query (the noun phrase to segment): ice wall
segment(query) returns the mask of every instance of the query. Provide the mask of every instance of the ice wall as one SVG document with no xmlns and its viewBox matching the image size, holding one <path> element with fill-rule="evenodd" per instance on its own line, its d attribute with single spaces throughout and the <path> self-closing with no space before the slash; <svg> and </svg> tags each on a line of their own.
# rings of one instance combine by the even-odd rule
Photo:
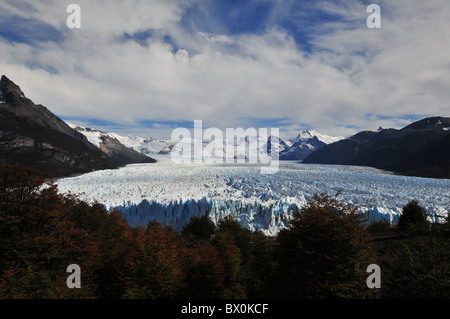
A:
<svg viewBox="0 0 450 319">
<path fill-rule="evenodd" d="M 261 202 L 257 200 L 253 202 L 247 203 L 237 200 L 220 200 L 204 198 L 200 200 L 172 201 L 168 203 L 144 200 L 139 205 L 128 201 L 122 205 L 116 207 L 124 216 L 130 225 L 134 227 L 139 226 L 145 226 L 151 221 L 156 221 L 163 224 L 172 226 L 177 230 L 181 230 L 184 225 L 194 216 L 198 217 L 206 215 L 215 223 L 229 215 L 233 216 L 242 226 L 252 231 L 260 231 L 267 235 L 274 236 L 282 229 L 286 227 L 291 219 L 293 214 L 296 210 L 301 208 L 303 203 L 286 199 L 269 203 Z M 389 209 L 376 206 L 371 208 L 367 208 L 363 207 L 358 209 L 358 213 L 363 214 L 367 219 L 367 223 L 375 221 L 388 221 L 392 224 L 397 223 L 402 209 Z M 427 211 L 430 221 L 435 222 L 442 222 L 447 214 L 443 208 L 439 209 L 429 207 Z"/>
<path fill-rule="evenodd" d="M 206 214 L 215 222 L 226 216 L 231 214 L 245 227 L 252 230 L 260 230 L 267 234 L 275 234 L 287 225 L 295 209 L 301 207 L 316 194 L 324 192 L 333 195 L 340 191 L 339 200 L 353 205 L 371 221 L 387 220 L 391 223 L 397 223 L 403 206 L 415 198 L 428 211 L 430 221 L 442 222 L 450 206 L 450 180 L 431 179 L 393 175 L 389 173 L 371 168 L 329 165 L 307 165 L 292 161 L 282 161 L 278 173 L 271 175 L 261 174 L 258 165 L 232 164 L 219 164 L 215 165 L 199 164 L 174 164 L 170 159 L 161 159 L 155 164 L 134 164 L 115 170 L 104 170 L 55 181 L 62 193 L 70 192 L 89 202 L 97 201 L 109 208 L 118 208 L 132 226 L 145 225 L 152 220 L 170 225 L 179 230 L 194 216 Z"/>
<path fill-rule="evenodd" d="M 156 221 L 163 224 L 172 226 L 177 230 L 181 230 L 184 225 L 194 216 L 198 217 L 206 215 L 215 223 L 229 215 L 233 216 L 244 227 L 254 231 L 261 231 L 267 235 L 276 235 L 280 229 L 286 227 L 294 212 L 299 205 L 286 199 L 269 203 L 265 203 L 257 201 L 247 203 L 237 200 L 217 200 L 209 198 L 203 198 L 199 200 L 173 201 L 166 203 L 162 203 L 154 201 L 144 200 L 137 205 L 129 201 L 121 205 L 116 207 L 124 216 L 131 226 L 145 226 L 151 221 Z"/>
</svg>

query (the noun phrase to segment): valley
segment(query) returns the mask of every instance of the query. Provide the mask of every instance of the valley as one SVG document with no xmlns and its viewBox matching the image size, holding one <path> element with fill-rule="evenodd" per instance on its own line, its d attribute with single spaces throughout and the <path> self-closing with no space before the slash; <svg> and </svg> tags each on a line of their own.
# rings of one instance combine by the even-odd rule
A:
<svg viewBox="0 0 450 319">
<path fill-rule="evenodd" d="M 71 192 L 79 195 L 81 199 L 88 201 L 97 201 L 109 208 L 118 208 L 132 226 L 144 226 L 152 220 L 168 224 L 179 230 L 193 216 L 208 215 L 210 219 L 216 222 L 228 215 L 234 215 L 241 225 L 252 230 L 259 230 L 267 234 L 275 235 L 286 226 L 296 208 L 301 206 L 315 194 L 326 192 L 332 195 L 341 192 L 339 197 L 343 202 L 353 204 L 371 220 L 387 220 L 393 224 L 397 222 L 403 206 L 413 199 L 417 199 L 428 211 L 430 221 L 440 222 L 446 214 L 450 200 L 450 180 L 401 176 L 373 168 L 354 166 L 303 164 L 298 161 L 281 161 L 278 173 L 271 175 L 262 175 L 258 164 L 215 164 L 173 163 L 169 155 L 158 155 L 156 164 L 132 164 L 116 170 L 102 170 L 71 178 L 58 179 L 56 182 L 61 192 Z"/>
</svg>

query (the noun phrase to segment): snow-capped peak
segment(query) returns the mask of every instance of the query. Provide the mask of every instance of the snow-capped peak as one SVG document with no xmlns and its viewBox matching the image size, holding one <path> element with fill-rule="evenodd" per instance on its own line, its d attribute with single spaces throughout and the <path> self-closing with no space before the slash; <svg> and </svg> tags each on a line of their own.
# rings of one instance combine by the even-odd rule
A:
<svg viewBox="0 0 450 319">
<path fill-rule="evenodd" d="M 271 153 L 273 147 L 278 150 L 280 159 L 303 159 L 309 154 L 327 144 L 333 143 L 344 138 L 342 137 L 333 137 L 319 133 L 312 129 L 304 129 L 295 137 L 285 141 L 278 138 L 270 143 L 273 136 L 265 139 L 259 137 L 253 142 L 260 146 L 265 145 L 261 148 Z M 147 138 L 129 135 L 123 136 L 116 133 L 107 133 L 97 130 L 83 127 L 75 124 L 67 123 L 67 124 L 85 135 L 91 143 L 99 147 L 105 137 L 110 137 L 117 140 L 122 144 L 138 152 L 149 156 L 157 154 L 169 154 L 173 152 L 180 141 L 165 140 L 161 140 L 149 137 Z M 231 156 L 245 156 L 248 143 L 252 142 L 245 137 L 234 138 L 230 139 L 227 138 L 222 142 L 217 145 L 217 141 L 208 141 L 204 140 L 200 142 L 204 147 L 208 144 L 213 143 L 216 151 L 215 156 L 219 155 L 224 157 Z M 226 152 L 227 145 L 233 145 L 236 153 L 234 154 Z"/>
<path fill-rule="evenodd" d="M 319 133 L 316 131 L 312 129 L 305 129 L 299 133 L 295 138 L 292 138 L 288 140 L 288 144 L 291 146 L 297 143 L 302 142 L 300 143 L 305 143 L 310 139 L 315 137 L 320 141 L 326 144 L 330 144 L 338 141 L 344 138 L 342 137 L 333 137 L 323 134 Z"/>
<path fill-rule="evenodd" d="M 176 143 L 173 141 L 161 140 L 154 138 L 150 137 L 144 138 L 144 137 L 128 135 L 129 136 L 122 136 L 115 133 L 110 134 L 120 141 L 120 142 L 128 147 L 130 147 L 137 151 L 148 155 L 151 154 L 156 154 L 162 151 L 171 145 L 173 145 Z"/>
<path fill-rule="evenodd" d="M 100 145 L 102 142 L 101 136 L 107 136 L 108 134 L 104 132 L 97 130 L 89 128 L 88 128 L 78 125 L 72 123 L 66 122 L 70 127 L 81 133 L 86 136 L 89 142 L 100 148 Z"/>
</svg>

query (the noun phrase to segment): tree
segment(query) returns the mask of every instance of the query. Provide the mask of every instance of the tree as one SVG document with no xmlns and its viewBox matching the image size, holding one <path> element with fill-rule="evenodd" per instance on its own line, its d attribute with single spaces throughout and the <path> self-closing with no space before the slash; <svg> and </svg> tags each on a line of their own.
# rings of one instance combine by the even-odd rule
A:
<svg viewBox="0 0 450 319">
<path fill-rule="evenodd" d="M 75 248 L 79 253 L 80 243 L 64 246 L 65 239 L 70 239 L 71 243 L 75 243 L 74 238 L 87 238 L 83 236 L 83 230 L 77 229 L 66 217 L 65 213 L 73 204 L 73 198 L 59 194 L 56 186 L 50 181 L 46 183 L 45 178 L 32 169 L 22 165 L 6 163 L 5 161 L 0 161 L 0 253 L 1 257 L 0 266 L 0 277 L 2 297 L 9 298 L 52 298 L 64 295 L 79 296 L 92 294 L 88 285 L 82 290 L 68 292 L 67 286 L 63 294 L 66 274 L 64 272 L 66 266 L 74 262 L 69 262 L 68 257 Z"/>
<path fill-rule="evenodd" d="M 421 206 L 417 200 L 412 200 L 403 207 L 397 226 L 400 228 L 406 228 L 409 230 L 421 232 L 425 231 L 429 229 L 430 224 L 427 218 L 426 210 Z"/>
<path fill-rule="evenodd" d="M 276 245 L 274 245 L 274 238 L 266 236 L 262 233 L 253 233 L 250 238 L 250 258 L 246 265 L 244 265 L 246 268 L 246 283 L 247 295 L 249 299 L 258 298 L 270 298 L 273 291 L 272 290 L 274 275 L 276 268 L 276 263 L 273 258 Z"/>
<path fill-rule="evenodd" d="M 388 232 L 391 231 L 391 224 L 389 220 L 387 219 L 382 219 L 384 220 L 375 221 L 371 221 L 367 228 L 368 230 L 371 234 L 378 233 Z"/>
<path fill-rule="evenodd" d="M 320 194 L 313 197 L 307 204 L 295 213 L 288 227 L 280 232 L 278 238 L 279 247 L 277 252 L 279 263 L 278 271 L 279 287 L 275 288 L 280 296 L 290 298 L 359 298 L 370 297 L 374 292 L 367 288 L 366 283 L 367 275 L 366 270 L 368 265 L 375 263 L 375 254 L 370 241 L 370 236 L 365 227 L 362 215 L 357 213 L 356 209 L 349 205 L 345 205 L 333 197 L 326 194 Z"/>
<path fill-rule="evenodd" d="M 210 244 L 212 243 L 205 241 L 201 241 L 194 244 L 191 250 L 190 260 L 186 268 L 185 285 L 184 295 L 190 298 L 197 299 L 223 298 L 224 294 L 224 284 L 225 270 L 221 256 L 215 247 Z"/>
<path fill-rule="evenodd" d="M 125 289 L 124 284 L 120 280 L 125 261 L 125 257 L 129 244 L 132 240 L 131 228 L 126 222 L 119 212 L 115 210 L 108 211 L 99 203 L 88 204 L 82 201 L 78 201 L 67 214 L 70 219 L 74 222 L 76 227 L 85 231 L 87 236 L 92 239 L 90 251 L 92 253 L 78 263 L 82 266 L 85 273 L 86 268 L 92 271 L 91 279 L 96 288 L 95 295 L 101 298 L 120 298 L 123 294 Z M 81 260 L 82 254 L 78 254 L 73 259 Z M 87 276 L 83 273 L 85 280 Z"/>
<path fill-rule="evenodd" d="M 226 232 L 230 234 L 233 238 L 234 242 L 238 247 L 240 251 L 242 262 L 245 266 L 249 261 L 251 252 L 250 251 L 250 243 L 251 231 L 247 229 L 242 227 L 240 223 L 232 215 L 228 215 L 220 220 L 217 225 L 217 233 Z"/>
<path fill-rule="evenodd" d="M 184 278 L 184 272 L 188 254 L 186 241 L 172 228 L 155 222 L 150 222 L 145 230 L 137 227 L 134 231 L 134 237 L 129 251 L 126 258 L 126 265 L 124 269 L 124 281 L 126 285 L 125 298 L 151 299 L 168 298 L 175 298 L 180 296 L 183 290 Z"/>
<path fill-rule="evenodd" d="M 114 286 L 114 277 L 108 275 L 115 274 L 120 267 L 121 255 L 124 249 L 126 240 L 125 235 L 129 229 L 122 217 L 113 211 L 109 212 L 97 203 L 89 204 L 78 199 L 74 195 L 60 194 L 57 187 L 52 181 L 48 181 L 34 170 L 24 166 L 0 161 L 0 290 L 2 298 L 93 298 L 120 294 L 120 289 Z M 82 274 L 82 289 L 68 289 L 66 282 L 67 276 L 66 269 L 69 264 L 80 265 Z M 107 269 L 116 269 L 108 274 Z"/>
<path fill-rule="evenodd" d="M 428 235 L 421 235 L 419 236 L 411 236 L 405 239 L 392 241 L 385 244 L 383 250 L 383 259 L 380 265 L 383 270 L 383 287 L 381 291 L 383 298 L 420 299 L 446 299 L 450 298 L 450 241 L 444 235 L 440 236 Z"/>
<path fill-rule="evenodd" d="M 182 229 L 182 234 L 187 238 L 192 241 L 199 240 L 209 240 L 211 236 L 215 233 L 216 229 L 214 222 L 209 219 L 206 215 L 199 217 L 194 216 L 190 220 Z"/>
<path fill-rule="evenodd" d="M 219 253 L 224 266 L 224 297 L 228 299 L 233 298 L 242 299 L 246 297 L 245 288 L 243 282 L 244 279 L 243 274 L 241 251 L 235 240 L 235 234 L 228 230 L 216 232 L 212 243 Z"/>
</svg>

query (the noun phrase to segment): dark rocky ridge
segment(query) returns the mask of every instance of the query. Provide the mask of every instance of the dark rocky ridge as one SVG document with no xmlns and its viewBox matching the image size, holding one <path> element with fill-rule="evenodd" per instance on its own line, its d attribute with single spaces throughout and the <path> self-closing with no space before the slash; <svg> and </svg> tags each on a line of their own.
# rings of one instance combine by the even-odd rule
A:
<svg viewBox="0 0 450 319">
<path fill-rule="evenodd" d="M 46 173 L 50 177 L 60 177 L 74 175 L 102 169 L 113 169 L 133 161 L 116 161 L 88 141 L 84 135 L 71 128 L 62 120 L 43 106 L 35 104 L 25 96 L 20 87 L 3 75 L 0 81 L 0 157 L 8 161 L 20 163 L 34 168 L 41 172 Z M 153 160 L 149 158 L 150 163 Z"/>
<path fill-rule="evenodd" d="M 77 126 L 73 128 L 73 129 L 80 133 L 87 132 L 96 132 L 99 136 L 99 146 L 100 150 L 109 156 L 116 164 L 121 165 L 125 165 L 131 163 L 152 163 L 156 162 L 156 160 L 122 144 L 118 139 L 112 136 L 107 133 L 97 130 Z"/>
<path fill-rule="evenodd" d="M 327 144 L 321 141 L 315 136 L 304 140 L 300 140 L 289 147 L 286 145 L 284 150 L 280 152 L 280 160 L 302 160 L 315 151 L 318 150 Z"/>
<path fill-rule="evenodd" d="M 450 178 L 450 118 L 440 117 L 430 117 L 413 123 L 399 130 L 395 129 L 378 130 L 377 132 L 369 131 L 362 131 L 346 139 L 327 145 L 308 156 L 302 163 L 332 164 L 366 166 L 373 167 L 405 175 L 438 178 Z"/>
</svg>

